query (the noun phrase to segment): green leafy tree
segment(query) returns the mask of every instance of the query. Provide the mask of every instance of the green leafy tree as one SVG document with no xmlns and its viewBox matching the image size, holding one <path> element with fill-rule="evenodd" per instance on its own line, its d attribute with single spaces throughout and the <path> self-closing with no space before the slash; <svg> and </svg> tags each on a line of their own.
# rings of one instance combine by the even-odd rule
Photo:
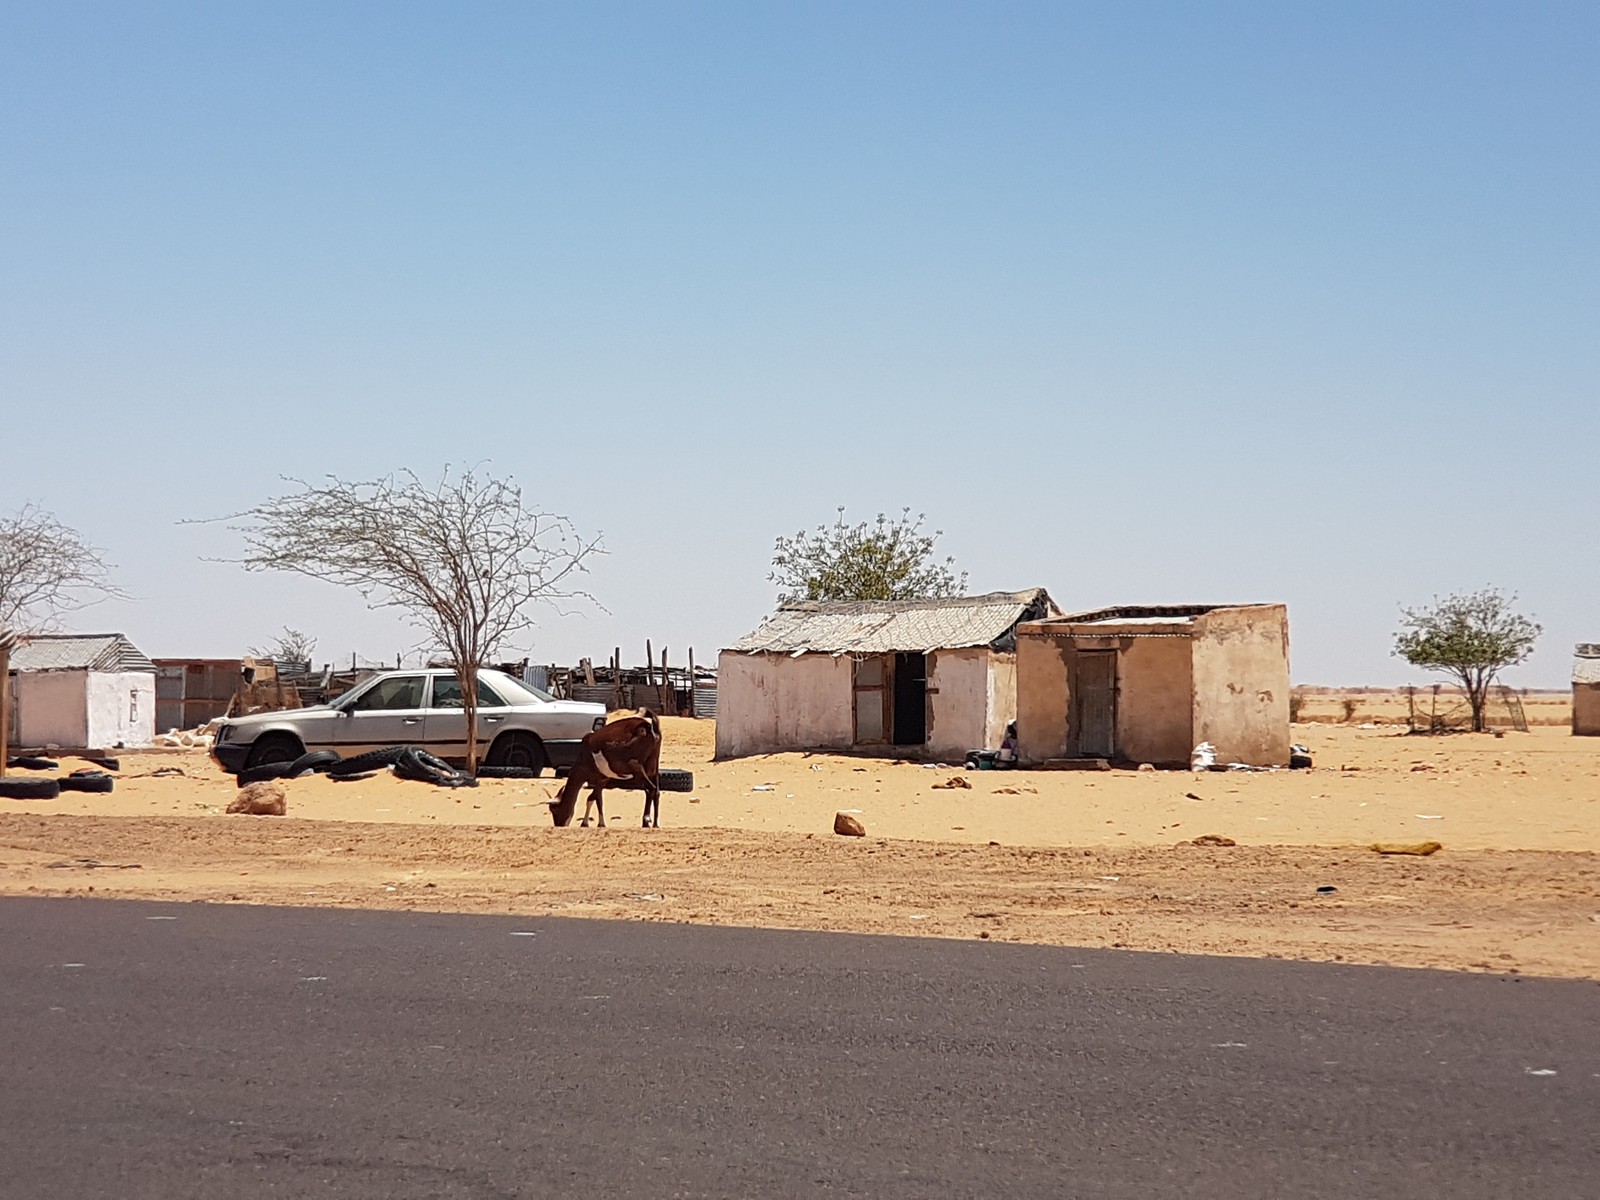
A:
<svg viewBox="0 0 1600 1200">
<path fill-rule="evenodd" d="M 1488 690 L 1501 670 L 1521 663 L 1529 657 L 1543 628 L 1513 609 L 1516 597 L 1493 587 L 1436 599 L 1431 606 L 1402 610 L 1402 627 L 1397 633 L 1393 653 L 1415 666 L 1449 675 L 1461 685 L 1470 706 L 1473 731 L 1482 733 Z"/>
<path fill-rule="evenodd" d="M 943 531 L 924 533 L 925 514 L 912 517 L 908 507 L 893 521 L 881 512 L 873 522 L 846 523 L 842 505 L 833 524 L 820 524 L 815 531 L 777 538 L 769 581 L 778 584 L 781 600 L 900 600 L 950 597 L 963 594 L 968 575 L 955 573 L 955 559 L 934 560 L 933 545 Z"/>
</svg>

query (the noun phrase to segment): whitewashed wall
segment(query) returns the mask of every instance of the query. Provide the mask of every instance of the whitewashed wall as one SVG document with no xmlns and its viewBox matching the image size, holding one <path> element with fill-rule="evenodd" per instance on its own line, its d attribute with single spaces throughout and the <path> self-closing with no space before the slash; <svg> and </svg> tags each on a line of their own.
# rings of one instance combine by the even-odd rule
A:
<svg viewBox="0 0 1600 1200">
<path fill-rule="evenodd" d="M 17 709 L 17 737 L 19 746 L 32 747 L 52 745 L 82 747 L 89 745 L 86 694 L 88 671 L 19 672 L 15 677 Z"/>
<path fill-rule="evenodd" d="M 1007 726 L 1018 718 L 1016 653 L 994 651 L 989 654 L 987 735 L 983 744 L 985 748 L 998 748 L 1004 739 Z"/>
<path fill-rule="evenodd" d="M 852 661 L 848 656 L 752 654 L 724 652 L 719 656 L 716 754 L 720 758 L 806 749 L 846 749 L 852 743 Z"/>
<path fill-rule="evenodd" d="M 990 699 L 989 651 L 985 648 L 973 649 L 939 650 L 930 656 L 929 689 L 938 689 L 929 697 L 931 719 L 925 753 L 935 758 L 959 763 L 967 751 L 987 746 Z"/>
<path fill-rule="evenodd" d="M 129 672 L 89 672 L 87 683 L 87 745 L 98 748 L 139 747 L 151 745 L 155 731 L 155 675 L 151 673 Z"/>
</svg>

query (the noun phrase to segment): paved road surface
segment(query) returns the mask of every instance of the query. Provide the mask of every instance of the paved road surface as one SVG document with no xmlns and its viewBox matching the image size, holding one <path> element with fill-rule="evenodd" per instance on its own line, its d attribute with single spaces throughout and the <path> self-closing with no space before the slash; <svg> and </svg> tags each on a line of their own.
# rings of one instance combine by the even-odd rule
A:
<svg viewBox="0 0 1600 1200">
<path fill-rule="evenodd" d="M 308 1197 L 758 1196 L 973 1197 L 1595 1197 L 1600 1190 L 1600 985 L 1409 971 L 938 941 L 555 920 L 4 898 L 0 903 L 0 1196 L 13 1199 Z"/>
</svg>

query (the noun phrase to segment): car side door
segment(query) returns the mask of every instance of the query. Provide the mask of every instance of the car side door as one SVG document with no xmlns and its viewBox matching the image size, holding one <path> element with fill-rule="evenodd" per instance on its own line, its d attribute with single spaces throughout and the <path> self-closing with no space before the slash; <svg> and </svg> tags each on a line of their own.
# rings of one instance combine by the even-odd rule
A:
<svg viewBox="0 0 1600 1200">
<path fill-rule="evenodd" d="M 432 697 L 427 715 L 425 736 L 429 750 L 440 758 L 464 761 L 467 756 L 466 721 L 459 678 L 454 675 L 433 676 Z M 508 708 L 505 700 L 497 694 L 485 678 L 478 679 L 478 744 L 481 752 L 491 743 L 497 731 L 504 725 Z"/>
<path fill-rule="evenodd" d="M 427 675 L 418 673 L 387 676 L 379 679 L 342 708 L 334 736 L 337 750 L 346 757 L 391 745 L 420 743 L 425 735 L 425 698 Z"/>
</svg>

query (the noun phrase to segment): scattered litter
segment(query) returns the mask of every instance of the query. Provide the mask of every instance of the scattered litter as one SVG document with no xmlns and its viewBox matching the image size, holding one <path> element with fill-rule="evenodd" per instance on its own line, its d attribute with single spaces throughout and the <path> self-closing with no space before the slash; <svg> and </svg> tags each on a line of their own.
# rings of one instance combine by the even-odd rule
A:
<svg viewBox="0 0 1600 1200">
<path fill-rule="evenodd" d="M 1315 890 L 1319 894 L 1331 894 L 1337 892 L 1337 887 L 1332 885 L 1322 885 Z"/>
<path fill-rule="evenodd" d="M 1219 834 L 1205 834 L 1192 839 L 1188 844 L 1198 846 L 1230 847 L 1238 845 L 1234 839 Z"/>
<path fill-rule="evenodd" d="M 1195 747 L 1191 754 L 1190 765 L 1192 771 L 1209 770 L 1216 764 L 1216 754 L 1215 747 L 1208 741 L 1204 741 Z"/>
<path fill-rule="evenodd" d="M 1433 764 L 1424 762 L 1417 762 L 1412 765 L 1410 769 L 1413 773 L 1433 771 L 1435 768 Z"/>
<path fill-rule="evenodd" d="M 1150 763 L 1140 763 L 1137 767 L 1137 772 L 1155 772 L 1156 770 L 1155 766 Z"/>
<path fill-rule="evenodd" d="M 917 921 L 928 919 L 928 914 L 909 914 L 907 920 Z"/>
<path fill-rule="evenodd" d="M 812 764 L 809 769 L 813 771 L 820 771 L 824 769 L 823 764 Z"/>
<path fill-rule="evenodd" d="M 1555 1076 L 1558 1072 L 1554 1069 L 1542 1068 L 1537 1069 L 1533 1068 L 1526 1068 L 1525 1073 L 1532 1076 L 1545 1077 Z"/>
<path fill-rule="evenodd" d="M 1247 1048 L 1247 1043 L 1228 1041 L 1230 1042 L 1216 1043 L 1212 1044 L 1214 1048 Z"/>
<path fill-rule="evenodd" d="M 1120 881 L 1120 875 L 1102 875 L 1100 878 L 1105 881 L 1111 881 L 1113 882 Z"/>
<path fill-rule="evenodd" d="M 1185 798 L 1196 801 L 1204 802 L 1204 798 L 1192 792 L 1185 793 Z"/>
<path fill-rule="evenodd" d="M 178 919 L 174 916 L 168 916 L 161 915 L 157 916 L 147 916 L 146 919 L 150 921 L 175 921 Z"/>
<path fill-rule="evenodd" d="M 1371 845 L 1370 849 L 1380 854 L 1397 855 L 1428 856 L 1443 848 L 1441 843 L 1433 841 L 1411 844 L 1387 843 L 1375 843 Z"/>
<path fill-rule="evenodd" d="M 1309 769 L 1313 766 L 1313 762 L 1310 751 L 1306 746 L 1295 742 L 1291 747 L 1289 765 L 1291 769 Z"/>
<path fill-rule="evenodd" d="M 305 977 L 300 977 L 300 982 L 324 982 L 328 980 L 328 977 L 324 976 L 307 976 Z"/>
<path fill-rule="evenodd" d="M 79 962 L 70 962 L 61 964 L 63 968 L 74 969 L 83 968 L 86 964 Z"/>
<path fill-rule="evenodd" d="M 626 898 L 639 901 L 661 901 L 665 899 L 662 894 L 651 892 L 645 893 L 628 893 Z"/>
<path fill-rule="evenodd" d="M 1416 814 L 1416 819 L 1427 820 L 1435 820 L 1444 819 L 1443 815 L 1425 814 Z"/>
<path fill-rule="evenodd" d="M 941 789 L 945 790 L 960 789 L 970 789 L 972 785 L 963 777 L 958 775 L 950 777 L 946 782 L 933 784 L 932 789 Z"/>
<path fill-rule="evenodd" d="M 533 937 L 537 936 L 536 931 L 512 931 L 510 936 L 519 937 Z"/>
<path fill-rule="evenodd" d="M 187 773 L 184 768 L 177 766 L 164 766 L 154 770 L 134 777 L 139 778 L 187 777 Z"/>
<path fill-rule="evenodd" d="M 756 792 L 774 792 L 776 789 L 775 785 L 769 784 L 752 785 L 751 791 Z"/>
</svg>

